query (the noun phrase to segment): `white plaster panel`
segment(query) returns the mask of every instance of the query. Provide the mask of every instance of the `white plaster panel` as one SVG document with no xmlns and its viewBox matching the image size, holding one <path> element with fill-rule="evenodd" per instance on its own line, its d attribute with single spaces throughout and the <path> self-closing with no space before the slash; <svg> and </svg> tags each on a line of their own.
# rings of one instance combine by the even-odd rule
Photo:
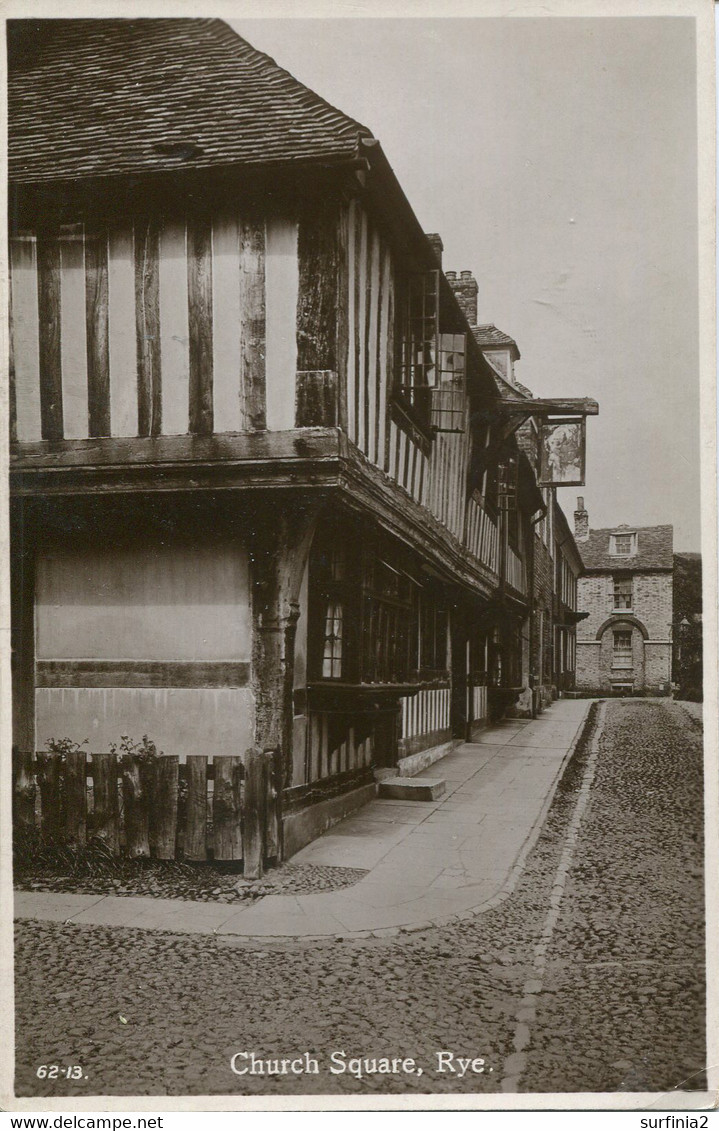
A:
<svg viewBox="0 0 719 1131">
<path fill-rule="evenodd" d="M 167 689 L 83 688 L 59 689 L 39 688 L 36 692 L 36 723 L 37 749 L 43 749 L 50 738 L 68 737 L 78 742 L 88 741 L 87 751 L 105 752 L 124 735 L 138 741 L 146 734 L 166 754 L 176 754 L 183 760 L 190 754 L 207 755 L 241 755 L 253 744 L 254 726 L 254 699 L 250 689 Z"/>
<path fill-rule="evenodd" d="M 181 661 L 250 660 L 251 636 L 247 558 L 241 546 L 211 543 L 207 545 L 151 545 L 121 548 L 100 546 L 60 549 L 40 556 L 37 569 L 36 652 L 39 659 L 112 659 Z"/>
</svg>

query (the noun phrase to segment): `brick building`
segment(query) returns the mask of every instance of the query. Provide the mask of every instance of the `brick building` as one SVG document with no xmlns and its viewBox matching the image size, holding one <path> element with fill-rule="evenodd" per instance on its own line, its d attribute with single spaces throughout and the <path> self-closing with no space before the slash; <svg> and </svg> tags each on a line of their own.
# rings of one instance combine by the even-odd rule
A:
<svg viewBox="0 0 719 1131">
<path fill-rule="evenodd" d="M 583 560 L 584 574 L 579 580 L 579 608 L 588 614 L 578 627 L 576 688 L 592 693 L 669 695 L 671 687 L 672 643 L 673 531 L 672 526 L 638 527 L 628 526 L 591 530 L 583 499 L 579 498 L 575 515 L 575 538 Z"/>
</svg>

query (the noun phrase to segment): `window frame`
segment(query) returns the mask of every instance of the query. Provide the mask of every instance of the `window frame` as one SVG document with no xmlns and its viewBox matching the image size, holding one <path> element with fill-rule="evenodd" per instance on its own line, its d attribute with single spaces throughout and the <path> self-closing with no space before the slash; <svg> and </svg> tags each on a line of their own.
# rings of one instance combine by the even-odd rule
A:
<svg viewBox="0 0 719 1131">
<path fill-rule="evenodd" d="M 344 543 L 324 529 L 311 549 L 309 571 L 308 618 L 308 679 L 321 681 L 329 684 L 354 682 L 356 675 L 356 652 L 355 641 L 357 617 L 356 582 L 354 565 Z M 333 663 L 339 661 L 339 674 L 325 674 L 325 666 L 328 637 L 326 632 L 330 609 L 339 607 L 341 626 L 339 657 L 333 657 Z M 337 569 L 338 552 L 342 561 L 341 571 Z"/>
<path fill-rule="evenodd" d="M 439 269 L 406 275 L 399 286 L 396 326 L 396 378 L 393 391 L 394 399 L 413 425 L 420 430 L 427 440 L 432 440 L 430 397 L 428 396 L 430 385 L 426 378 L 428 370 L 436 369 L 438 362 L 439 314 Z M 427 312 L 429 298 L 433 299 L 434 311 Z M 419 369 L 424 380 L 415 380 Z M 418 311 L 415 303 L 419 300 L 422 308 Z M 421 287 L 421 295 L 417 294 L 417 287 Z M 416 333 L 419 324 L 420 334 Z M 421 353 L 422 361 L 417 360 Z"/>
<path fill-rule="evenodd" d="M 634 634 L 632 628 L 615 628 L 612 634 L 612 668 L 619 669 L 633 669 L 634 665 L 633 654 L 633 642 Z M 619 644 L 619 638 L 628 638 L 628 644 Z"/>
<path fill-rule="evenodd" d="M 613 532 L 610 536 L 610 555 L 614 557 L 631 557 L 636 554 L 637 540 L 637 536 L 635 531 L 623 531 L 619 532 Z M 619 549 L 619 540 L 628 539 L 628 549 Z"/>
<path fill-rule="evenodd" d="M 429 443 L 437 433 L 464 433 L 466 429 L 466 402 L 468 345 L 467 332 L 442 330 L 440 322 L 440 269 L 436 269 L 407 275 L 398 287 L 397 315 L 395 329 L 395 381 L 393 389 L 393 402 L 408 421 Z M 461 358 L 461 364 L 449 366 L 450 357 Z"/>
<path fill-rule="evenodd" d="M 634 604 L 634 579 L 632 574 L 624 574 L 618 573 L 612 575 L 612 607 L 613 611 L 629 611 L 633 610 Z M 622 596 L 626 598 L 628 595 L 628 603 L 623 603 L 618 600 Z M 621 585 L 628 586 L 628 592 L 622 593 Z"/>
</svg>

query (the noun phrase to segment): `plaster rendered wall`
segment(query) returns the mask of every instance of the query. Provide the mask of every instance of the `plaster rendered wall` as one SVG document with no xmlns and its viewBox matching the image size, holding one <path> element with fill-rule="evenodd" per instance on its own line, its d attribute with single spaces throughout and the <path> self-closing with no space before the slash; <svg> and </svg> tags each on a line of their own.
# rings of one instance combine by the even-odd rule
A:
<svg viewBox="0 0 719 1131">
<path fill-rule="evenodd" d="M 254 700 L 250 681 L 251 635 L 247 554 L 235 541 L 206 540 L 201 545 L 184 542 L 119 547 L 78 545 L 43 554 L 38 562 L 36 596 L 36 656 L 41 670 L 52 660 L 72 686 L 37 686 L 36 691 L 37 748 L 42 749 L 49 738 L 69 737 L 81 743 L 88 738 L 88 750 L 103 751 L 125 734 L 138 741 L 145 733 L 168 755 L 207 754 L 242 754 L 254 740 Z M 231 664 L 231 674 L 222 678 L 230 685 L 208 686 L 199 664 Z M 124 673 L 113 673 L 106 687 L 97 683 L 106 677 L 103 662 L 125 663 L 133 678 L 123 684 Z M 167 683 L 162 685 L 164 666 L 184 665 Z"/>
<path fill-rule="evenodd" d="M 243 549 L 228 544 L 178 542 L 117 547 L 93 544 L 45 552 L 38 560 L 36 588 L 36 655 L 38 659 L 116 659 L 166 661 L 249 660 L 251 653 L 247 558 Z"/>
<path fill-rule="evenodd" d="M 137 741 L 146 733 L 163 753 L 177 755 L 183 762 L 188 754 L 215 755 L 242 755 L 253 743 L 254 721 L 254 699 L 250 688 L 197 689 L 127 688 L 38 688 L 36 692 L 36 729 L 38 749 L 42 749 L 50 738 L 68 737 L 78 742 L 89 741 L 86 750 L 99 752 L 108 751 L 110 743 L 118 743 L 123 734 Z"/>
</svg>

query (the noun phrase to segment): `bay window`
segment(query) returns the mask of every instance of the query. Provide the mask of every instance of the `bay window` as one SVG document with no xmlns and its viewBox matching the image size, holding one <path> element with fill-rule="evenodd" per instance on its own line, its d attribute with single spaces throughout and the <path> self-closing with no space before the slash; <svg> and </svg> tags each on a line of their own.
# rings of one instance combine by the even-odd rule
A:
<svg viewBox="0 0 719 1131">
<path fill-rule="evenodd" d="M 437 432 L 465 432 L 466 338 L 464 333 L 440 332 L 439 305 L 439 271 L 433 270 L 423 274 L 410 276 L 399 290 L 397 338 L 399 379 L 395 389 L 395 399 L 415 424 L 428 435 Z"/>
</svg>

